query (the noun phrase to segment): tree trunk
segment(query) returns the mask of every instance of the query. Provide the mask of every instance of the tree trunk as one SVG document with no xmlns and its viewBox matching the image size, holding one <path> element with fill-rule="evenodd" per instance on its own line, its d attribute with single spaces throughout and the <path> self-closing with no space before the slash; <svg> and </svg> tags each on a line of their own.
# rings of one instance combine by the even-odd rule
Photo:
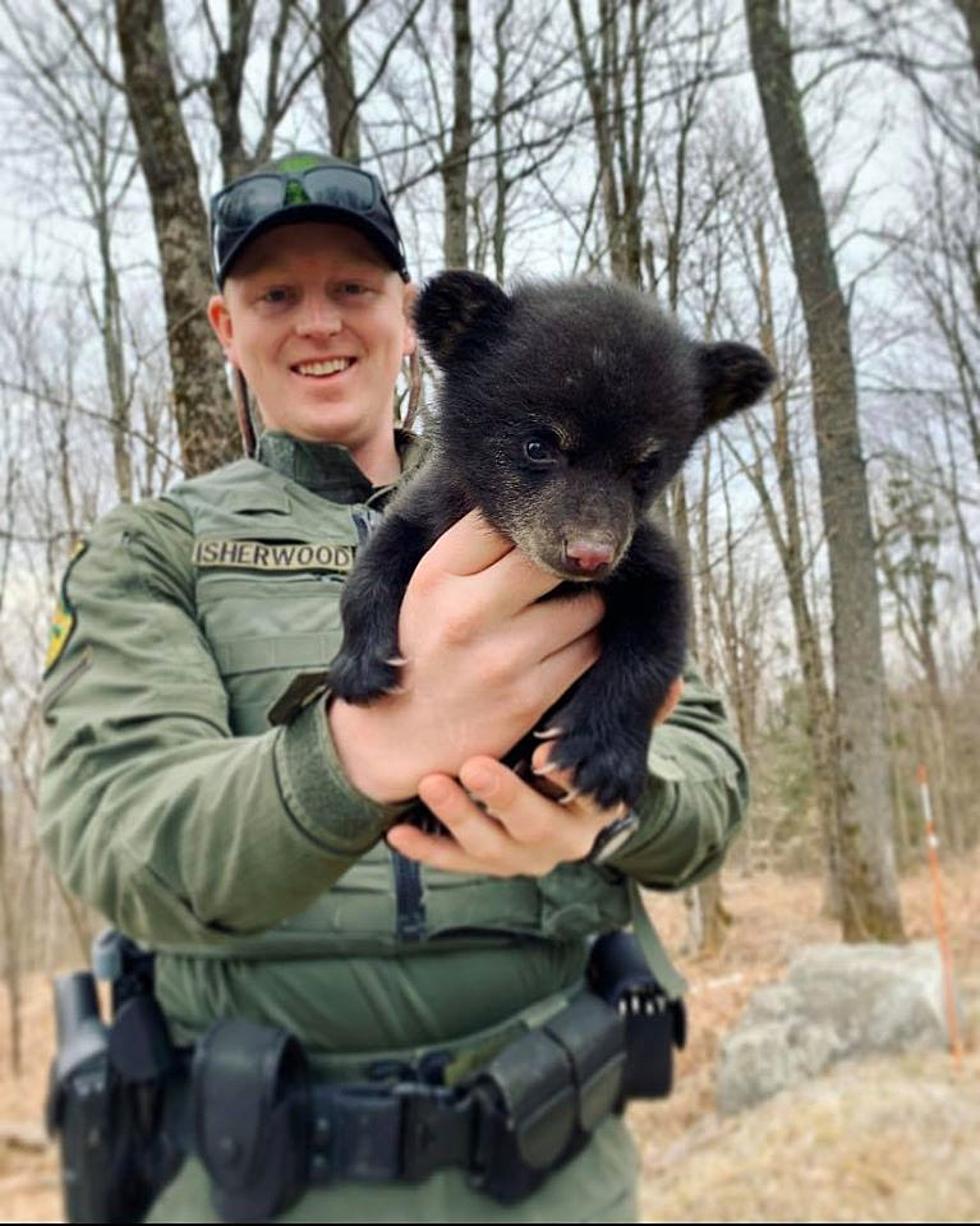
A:
<svg viewBox="0 0 980 1226">
<path fill-rule="evenodd" d="M 468 255 L 467 226 L 469 156 L 472 139 L 472 55 L 473 49 L 470 20 L 469 0 L 453 0 L 453 81 L 454 116 L 450 148 L 441 166 L 445 205 L 443 253 L 446 267 L 466 268 Z"/>
<path fill-rule="evenodd" d="M 505 29 L 513 8 L 513 0 L 506 0 L 494 20 L 494 43 L 495 44 L 493 114 L 495 197 L 493 231 L 494 277 L 499 283 L 503 283 L 505 270 L 505 257 L 507 202 L 509 188 L 503 120 L 506 100 L 507 70 L 509 54 L 509 46 L 505 37 Z"/>
<path fill-rule="evenodd" d="M 833 750 L 833 708 L 827 685 L 818 629 L 807 598 L 800 498 L 798 494 L 796 468 L 790 440 L 787 388 L 777 385 L 771 396 L 774 430 L 774 449 L 784 522 L 783 531 L 776 522 L 769 523 L 786 579 L 807 706 L 807 730 L 812 756 L 815 794 L 824 854 L 822 914 L 838 920 L 843 914 L 841 892 L 835 780 L 836 766 Z M 762 219 L 755 226 L 755 242 L 759 265 L 760 345 L 775 369 L 779 369 L 768 255 Z M 762 501 L 767 519 L 776 515 L 767 496 Z"/>
<path fill-rule="evenodd" d="M 333 154 L 355 164 L 360 164 L 360 140 L 356 90 L 345 0 L 320 0 L 319 11 L 320 34 L 323 57 L 322 85 L 329 129 L 331 150 Z"/>
<path fill-rule="evenodd" d="M 189 476 L 207 471 L 239 456 L 238 432 L 216 346 L 204 310 L 213 288 L 208 257 L 207 223 L 199 193 L 197 168 L 180 109 L 171 65 L 162 0 L 115 0 L 118 34 L 130 114 L 137 139 L 140 161 L 149 193 L 161 264 L 175 413 L 184 469 Z"/>
<path fill-rule="evenodd" d="M 825 213 L 803 123 L 799 94 L 792 74 L 790 45 L 778 15 L 778 0 L 745 0 L 752 62 L 789 237 L 807 327 L 823 513 L 827 535 L 833 608 L 838 824 L 841 841 L 843 933 L 846 940 L 900 940 L 903 935 L 894 853 L 894 824 L 887 752 L 884 680 L 877 581 L 868 497 L 857 419 L 857 394 L 846 305 L 839 285 Z"/>
<path fill-rule="evenodd" d="M 121 502 L 131 502 L 133 497 L 133 480 L 130 429 L 130 394 L 126 384 L 124 346 L 122 330 L 122 307 L 118 276 L 111 256 L 111 220 L 103 197 L 94 219 L 97 234 L 103 282 L 101 310 L 98 314 L 111 413 L 111 435 L 117 493 Z"/>
<path fill-rule="evenodd" d="M 622 213 L 616 175 L 616 164 L 613 134 L 611 130 L 610 111 L 606 95 L 608 77 L 597 67 L 589 44 L 579 0 L 569 0 L 583 76 L 592 114 L 599 182 L 604 213 L 611 268 L 614 279 L 628 282 L 629 277 L 622 234 Z M 602 37 L 603 68 L 608 57 L 608 31 L 604 30 Z M 600 18 L 608 21 L 607 5 L 603 3 L 600 8 Z"/>
<path fill-rule="evenodd" d="M 611 272 L 614 279 L 638 286 L 642 284 L 643 234 L 641 164 L 648 135 L 645 131 L 644 41 L 655 11 L 648 4 L 642 14 L 640 0 L 629 0 L 624 6 L 615 0 L 599 0 L 599 64 L 590 47 L 580 0 L 568 0 L 583 77 L 592 116 L 599 185 L 604 214 Z M 628 10 L 626 47 L 620 47 L 619 13 L 624 7 Z"/>
<path fill-rule="evenodd" d="M 256 0 L 228 0 L 228 44 L 218 52 L 214 75 L 208 85 L 208 92 L 219 137 L 223 182 L 229 182 L 251 169 L 250 160 L 245 150 L 240 113 L 245 71 Z"/>
</svg>

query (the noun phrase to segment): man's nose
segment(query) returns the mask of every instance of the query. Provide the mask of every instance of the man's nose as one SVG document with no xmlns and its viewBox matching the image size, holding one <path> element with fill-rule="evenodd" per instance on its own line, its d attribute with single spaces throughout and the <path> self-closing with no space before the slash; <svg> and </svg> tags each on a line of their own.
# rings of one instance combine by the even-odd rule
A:
<svg viewBox="0 0 980 1226">
<path fill-rule="evenodd" d="M 317 298 L 304 301 L 297 318 L 295 328 L 299 336 L 333 335 L 340 331 L 343 325 L 342 317 L 337 305 L 328 298 Z"/>
</svg>

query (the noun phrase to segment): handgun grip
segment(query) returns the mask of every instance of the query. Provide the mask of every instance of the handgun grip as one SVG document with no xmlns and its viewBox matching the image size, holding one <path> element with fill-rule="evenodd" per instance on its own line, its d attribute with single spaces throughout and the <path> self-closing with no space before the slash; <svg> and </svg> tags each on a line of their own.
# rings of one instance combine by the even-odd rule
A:
<svg viewBox="0 0 980 1226">
<path fill-rule="evenodd" d="M 54 1071 L 56 1080 L 60 1081 L 91 1059 L 107 1051 L 108 1032 L 102 1021 L 94 978 L 88 971 L 81 971 L 57 977 L 54 982 L 54 995 L 57 1035 L 57 1052 Z"/>
</svg>

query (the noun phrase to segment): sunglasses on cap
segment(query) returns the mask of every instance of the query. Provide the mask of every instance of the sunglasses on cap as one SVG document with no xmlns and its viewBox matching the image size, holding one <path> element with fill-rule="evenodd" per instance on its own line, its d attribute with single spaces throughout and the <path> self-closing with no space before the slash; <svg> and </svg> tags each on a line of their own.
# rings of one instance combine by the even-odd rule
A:
<svg viewBox="0 0 980 1226">
<path fill-rule="evenodd" d="M 250 241 L 276 225 L 309 220 L 338 221 L 358 229 L 375 245 L 404 280 L 409 280 L 403 244 L 393 215 L 376 176 L 347 164 L 312 166 L 297 172 L 261 171 L 237 180 L 214 195 L 210 205 L 211 247 L 216 282 L 221 287 L 232 262 Z"/>
</svg>

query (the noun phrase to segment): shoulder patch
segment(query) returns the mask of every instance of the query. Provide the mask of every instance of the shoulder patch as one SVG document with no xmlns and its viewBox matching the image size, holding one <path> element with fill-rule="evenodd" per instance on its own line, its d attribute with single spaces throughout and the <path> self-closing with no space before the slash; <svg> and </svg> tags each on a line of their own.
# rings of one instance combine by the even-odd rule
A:
<svg viewBox="0 0 980 1226">
<path fill-rule="evenodd" d="M 44 664 L 44 677 L 48 675 L 60 658 L 70 639 L 77 621 L 76 615 L 68 597 L 67 588 L 68 580 L 74 566 L 87 550 L 89 544 L 83 539 L 79 539 L 73 545 L 61 583 L 58 600 L 53 615 Z"/>
<path fill-rule="evenodd" d="M 239 539 L 201 538 L 196 542 L 193 553 L 193 562 L 200 569 L 240 569 L 282 573 L 297 572 L 323 572 L 346 573 L 352 569 L 356 546 L 342 542 L 282 542 Z"/>
</svg>

